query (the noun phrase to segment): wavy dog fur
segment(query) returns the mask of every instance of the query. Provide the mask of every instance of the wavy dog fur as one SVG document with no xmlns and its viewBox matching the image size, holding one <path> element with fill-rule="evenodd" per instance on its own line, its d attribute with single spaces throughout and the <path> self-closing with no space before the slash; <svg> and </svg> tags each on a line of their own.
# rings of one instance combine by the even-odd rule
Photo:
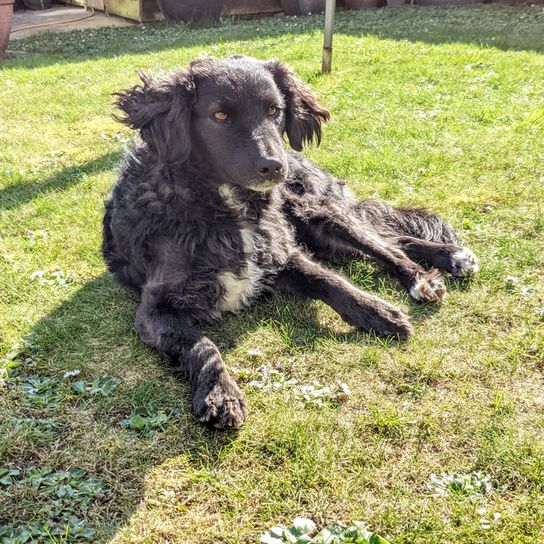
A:
<svg viewBox="0 0 544 544">
<path fill-rule="evenodd" d="M 313 258 L 328 259 L 342 254 L 375 259 L 418 300 L 440 301 L 446 293 L 441 271 L 462 277 L 477 272 L 477 261 L 470 251 L 459 246 L 455 233 L 443 220 L 423 210 L 391 207 L 382 202 L 357 200 L 343 182 L 296 153 L 285 151 L 282 138 L 286 135 L 291 147 L 299 152 L 306 143 L 320 142 L 322 123 L 329 119 L 329 113 L 319 105 L 312 92 L 284 64 L 237 56 L 223 60 L 211 59 L 193 61 L 188 67 L 156 81 L 141 74 L 142 84 L 117 94 L 118 119 L 139 132 L 141 138 L 127 154 L 120 175 L 106 206 L 103 228 L 103 256 L 118 280 L 140 294 L 134 325 L 143 341 L 167 356 L 184 372 L 191 386 L 193 412 L 199 420 L 217 428 L 239 427 L 246 417 L 246 405 L 240 390 L 228 374 L 216 345 L 199 331 L 199 322 L 217 319 L 225 312 L 239 310 L 265 292 L 281 291 L 325 301 L 353 326 L 382 335 L 408 336 L 412 331 L 407 318 L 399 309 L 356 288 L 345 279 Z"/>
</svg>

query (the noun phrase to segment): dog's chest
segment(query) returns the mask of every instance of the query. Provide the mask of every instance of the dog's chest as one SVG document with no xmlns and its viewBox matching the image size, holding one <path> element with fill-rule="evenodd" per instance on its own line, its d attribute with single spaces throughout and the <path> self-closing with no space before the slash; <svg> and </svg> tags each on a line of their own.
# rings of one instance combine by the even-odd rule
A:
<svg viewBox="0 0 544 544">
<path fill-rule="evenodd" d="M 252 228 L 247 227 L 239 230 L 243 245 L 243 249 L 244 261 L 240 270 L 236 274 L 230 271 L 223 271 L 218 276 L 218 280 L 221 284 L 223 289 L 223 294 L 219 301 L 218 306 L 221 311 L 228 311 L 235 312 L 239 310 L 259 295 L 263 287 L 263 278 L 265 275 L 265 270 L 259 263 L 260 259 L 258 258 L 260 239 L 260 235 L 255 232 Z"/>
</svg>

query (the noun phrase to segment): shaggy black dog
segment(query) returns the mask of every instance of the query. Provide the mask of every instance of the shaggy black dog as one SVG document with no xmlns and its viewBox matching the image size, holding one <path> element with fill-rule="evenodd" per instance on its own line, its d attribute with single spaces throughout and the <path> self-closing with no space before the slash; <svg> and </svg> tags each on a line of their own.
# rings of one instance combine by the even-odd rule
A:
<svg viewBox="0 0 544 544">
<path fill-rule="evenodd" d="M 454 232 L 443 220 L 420 209 L 393 208 L 377 201 L 358 201 L 341 181 L 301 156 L 285 150 L 282 136 L 286 135 L 293 150 L 300 151 L 304 143 L 321 140 L 321 124 L 329 119 L 329 113 L 318 105 L 311 91 L 284 64 L 237 56 L 223 60 L 213 59 L 199 60 L 161 80 L 151 80 L 142 75 L 143 84 L 118 94 L 117 105 L 124 114 L 120 120 L 140 133 L 141 139 L 127 156 L 118 181 L 105 208 L 103 253 L 110 269 L 123 284 L 137 291 L 141 298 L 134 325 L 142 340 L 175 361 L 187 376 L 191 386 L 193 411 L 198 420 L 220 428 L 241 426 L 247 411 L 241 392 L 227 372 L 218 349 L 198 328 L 198 323 L 219 318 L 223 312 L 239 310 L 265 292 L 280 291 L 321 300 L 336 310 L 344 320 L 359 329 L 385 335 L 409 336 L 411 328 L 406 316 L 392 305 L 353 286 L 344 277 L 317 262 L 311 255 L 324 259 L 344 254 L 375 259 L 418 300 L 439 301 L 446 295 L 441 270 L 460 277 L 477 272 L 477 261 L 470 251 L 458 245 Z M 433 267 L 429 272 L 417 262 Z"/>
</svg>

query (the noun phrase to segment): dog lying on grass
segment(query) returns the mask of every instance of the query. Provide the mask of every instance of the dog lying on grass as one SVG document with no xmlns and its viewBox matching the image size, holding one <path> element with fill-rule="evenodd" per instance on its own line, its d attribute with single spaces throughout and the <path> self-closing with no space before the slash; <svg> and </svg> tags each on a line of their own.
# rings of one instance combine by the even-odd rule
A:
<svg viewBox="0 0 544 544">
<path fill-rule="evenodd" d="M 123 113 L 119 120 L 140 133 L 141 139 L 127 155 L 120 176 L 106 207 L 103 229 L 103 253 L 109 268 L 121 283 L 140 294 L 134 325 L 142 340 L 174 361 L 186 375 L 192 389 L 192 404 L 195 418 L 217 428 L 239 427 L 246 417 L 246 405 L 238 386 L 228 374 L 217 346 L 199 330 L 199 323 L 219 318 L 224 312 L 240 310 L 265 292 L 280 291 L 324 301 L 352 326 L 381 335 L 406 337 L 412 330 L 405 313 L 386 302 L 355 287 L 342 276 L 316 261 L 344 255 L 376 259 L 416 300 L 440 302 L 446 293 L 442 272 L 468 277 L 479 269 L 473 253 L 459 245 L 452 228 L 441 219 L 421 209 L 393 208 L 382 202 L 357 200 L 342 182 L 298 154 L 284 150 L 284 134 L 295 151 L 300 151 L 305 143 L 321 141 L 321 125 L 329 119 L 329 113 L 318 104 L 310 89 L 286 66 L 276 61 L 264 62 L 238 55 L 224 60 L 214 59 L 197 60 L 160 81 L 141 76 L 143 84 L 117 94 L 117 106 Z"/>
</svg>

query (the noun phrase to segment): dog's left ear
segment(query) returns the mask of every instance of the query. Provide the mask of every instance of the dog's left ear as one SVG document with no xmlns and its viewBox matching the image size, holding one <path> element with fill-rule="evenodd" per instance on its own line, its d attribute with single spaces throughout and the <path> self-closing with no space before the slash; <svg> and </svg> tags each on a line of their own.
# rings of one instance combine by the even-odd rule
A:
<svg viewBox="0 0 544 544">
<path fill-rule="evenodd" d="M 265 62 L 265 68 L 270 71 L 276 84 L 283 95 L 286 103 L 286 131 L 291 147 L 297 151 L 301 151 L 304 144 L 315 142 L 319 145 L 321 138 L 321 124 L 330 120 L 330 113 L 318 104 L 310 88 L 303 83 L 287 66 L 277 61 Z"/>
<path fill-rule="evenodd" d="M 190 122 L 192 106 L 194 99 L 194 85 L 190 76 L 186 71 L 179 71 L 164 79 L 154 80 L 141 73 L 139 75 L 143 84 L 115 94 L 117 98 L 115 105 L 125 115 L 119 116 L 113 116 L 120 122 L 140 132 L 141 137 L 153 155 L 166 162 L 175 162 L 184 161 L 188 158 L 191 148 L 190 131 Z"/>
</svg>

